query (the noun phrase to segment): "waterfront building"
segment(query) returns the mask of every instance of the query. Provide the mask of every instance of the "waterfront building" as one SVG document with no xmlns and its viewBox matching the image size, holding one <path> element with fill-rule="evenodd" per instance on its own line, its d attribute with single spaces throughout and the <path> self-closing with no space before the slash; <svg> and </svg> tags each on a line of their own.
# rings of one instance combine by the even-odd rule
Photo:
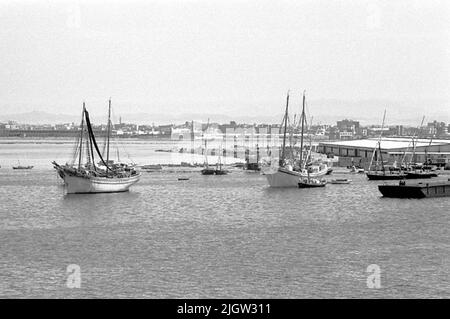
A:
<svg viewBox="0 0 450 319">
<path fill-rule="evenodd" d="M 354 163 L 365 167 L 370 161 L 373 152 L 378 142 L 378 138 L 370 138 L 368 139 L 333 141 L 320 141 L 318 147 L 318 152 L 324 154 L 331 156 L 339 156 L 339 162 L 340 166 L 348 166 Z M 423 163 L 428 159 L 440 166 L 448 165 L 450 161 L 450 140 L 445 140 L 435 139 L 431 140 L 427 139 L 415 139 L 414 162 Z M 403 137 L 401 138 L 382 138 L 381 143 L 381 153 L 383 160 L 391 164 L 395 162 L 401 163 L 402 159 L 406 154 L 408 161 L 411 157 L 413 152 L 413 145 L 411 137 Z"/>
</svg>

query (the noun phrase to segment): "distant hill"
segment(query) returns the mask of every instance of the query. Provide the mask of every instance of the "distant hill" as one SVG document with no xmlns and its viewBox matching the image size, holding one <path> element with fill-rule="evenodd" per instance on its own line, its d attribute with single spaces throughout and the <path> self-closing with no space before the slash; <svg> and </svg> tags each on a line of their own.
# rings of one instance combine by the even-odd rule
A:
<svg viewBox="0 0 450 319">
<path fill-rule="evenodd" d="M 29 124 L 52 124 L 61 123 L 80 122 L 80 116 L 71 115 L 65 114 L 55 114 L 38 111 L 33 111 L 31 112 L 22 113 L 14 114 L 0 114 L 0 122 L 15 121 L 20 123 Z"/>
<path fill-rule="evenodd" d="M 386 125 L 393 125 L 400 124 L 405 125 L 418 126 L 423 116 L 427 117 L 426 122 L 436 120 L 450 123 L 450 108 L 448 102 L 440 100 L 418 101 L 393 101 L 377 99 L 358 101 L 347 101 L 327 99 L 308 101 L 308 118 L 314 116 L 313 123 L 334 124 L 338 120 L 347 118 L 360 121 L 362 125 L 377 124 L 381 123 L 383 111 L 387 109 Z M 119 115 L 124 123 L 149 124 L 155 123 L 155 125 L 174 123 L 172 124 L 180 124 L 190 120 L 205 122 L 209 119 L 213 122 L 226 123 L 230 121 L 235 121 L 239 123 L 281 123 L 284 106 L 284 101 L 279 101 L 279 108 L 274 106 L 256 106 L 242 108 L 242 112 L 236 107 L 229 109 L 221 106 L 220 110 L 228 110 L 225 115 L 212 112 L 203 113 L 199 112 L 181 112 L 167 111 L 167 114 L 159 113 L 132 112 L 126 113 L 117 113 L 113 123 L 119 123 Z M 5 122 L 11 120 L 21 123 L 34 124 L 76 123 L 80 122 L 80 114 L 56 114 L 39 111 L 33 111 L 24 113 L 12 114 L 0 114 L 0 122 Z M 90 113 L 93 123 L 106 123 L 106 117 L 104 113 L 99 115 Z M 299 112 L 300 106 L 296 101 L 289 109 Z M 246 115 L 252 111 L 251 115 Z M 209 109 L 218 109 L 212 107 Z"/>
</svg>

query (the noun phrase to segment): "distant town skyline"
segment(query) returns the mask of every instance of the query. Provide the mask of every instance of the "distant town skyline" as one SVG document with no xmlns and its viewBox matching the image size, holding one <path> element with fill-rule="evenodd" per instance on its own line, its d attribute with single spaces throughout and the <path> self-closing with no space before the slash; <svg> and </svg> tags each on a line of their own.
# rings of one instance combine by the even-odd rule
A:
<svg viewBox="0 0 450 319">
<path fill-rule="evenodd" d="M 287 90 L 292 90 L 292 108 L 299 108 L 301 91 L 306 90 L 311 115 L 322 123 L 347 117 L 375 124 L 380 121 L 383 109 L 388 109 L 388 122 L 418 123 L 423 115 L 450 121 L 450 36 L 450 6 L 447 1 L 282 1 L 205 1 L 68 1 L 54 2 L 40 1 L 8 1 L 0 3 L 0 69 L 0 109 L 2 114 L 15 114 L 36 111 L 52 114 L 79 114 L 84 99 L 93 115 L 102 116 L 105 112 L 107 98 L 112 97 L 116 114 L 161 114 L 169 117 L 175 114 L 214 114 L 236 117 L 274 118 L 282 114 Z"/>
<path fill-rule="evenodd" d="M 405 102 L 380 100 L 352 101 L 326 100 L 307 101 L 307 116 L 316 124 L 330 124 L 345 118 L 356 120 L 365 125 L 376 125 L 381 123 L 383 113 L 386 108 L 386 125 L 403 125 L 418 126 L 424 116 L 426 122 L 435 120 L 450 122 L 450 108 L 445 101 L 403 101 Z M 125 122 L 130 122 L 140 124 L 161 123 L 182 123 L 193 120 L 206 122 L 208 118 L 212 121 L 221 122 L 235 121 L 243 123 L 277 123 L 281 121 L 285 104 L 286 96 L 282 96 L 279 106 L 280 110 L 271 114 L 259 111 L 257 106 L 251 113 L 214 110 L 207 112 L 196 112 L 191 108 L 178 112 L 171 112 L 162 107 L 151 113 L 151 108 L 145 109 L 141 112 L 131 112 L 132 108 L 113 100 L 112 118 L 114 123 L 119 123 L 120 118 Z M 65 113 L 59 111 L 52 113 L 41 111 L 37 108 L 30 108 L 30 111 L 10 113 L 0 112 L 0 122 L 14 121 L 32 124 L 75 122 L 79 122 L 82 102 L 73 112 Z M 91 103 L 87 101 L 86 106 L 90 112 L 95 122 L 106 122 L 107 99 L 101 103 Z M 289 108 L 291 116 L 301 113 L 301 102 L 291 98 Z"/>
</svg>

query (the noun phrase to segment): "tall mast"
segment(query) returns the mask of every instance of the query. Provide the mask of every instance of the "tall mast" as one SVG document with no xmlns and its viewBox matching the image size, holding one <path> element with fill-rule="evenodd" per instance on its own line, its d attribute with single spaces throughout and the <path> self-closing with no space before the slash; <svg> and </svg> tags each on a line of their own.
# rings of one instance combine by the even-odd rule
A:
<svg viewBox="0 0 450 319">
<path fill-rule="evenodd" d="M 413 152 L 411 157 L 411 161 L 413 165 L 415 164 L 416 160 L 416 154 L 417 141 L 419 133 L 419 129 L 418 129 L 415 135 L 417 136 L 417 139 L 414 135 L 412 140 L 413 142 Z M 422 121 L 420 126 L 420 130 L 422 129 L 425 118 L 425 116 L 423 116 Z"/>
<path fill-rule="evenodd" d="M 380 135 L 378 141 L 378 145 L 376 145 L 372 154 L 371 160 L 369 166 L 369 172 L 371 169 L 371 167 L 373 163 L 374 157 L 378 147 L 379 147 L 380 151 L 380 156 L 381 154 L 381 140 L 384 127 L 385 122 L 386 110 L 385 108 L 384 112 L 382 124 Z M 378 158 L 377 159 L 378 161 Z"/>
<path fill-rule="evenodd" d="M 305 166 L 308 160 L 311 161 L 312 157 L 312 140 L 311 129 L 312 125 L 313 117 L 311 117 L 311 122 L 308 124 L 306 125 L 308 126 L 307 130 L 307 134 L 309 138 L 309 148 L 305 161 Z"/>
<path fill-rule="evenodd" d="M 194 126 L 194 122 L 192 119 L 191 124 L 191 137 L 190 135 L 191 141 L 191 164 L 194 164 L 194 155 L 195 141 Z"/>
<path fill-rule="evenodd" d="M 428 162 L 428 149 L 431 145 L 434 137 L 436 135 L 434 134 L 433 133 L 431 137 L 428 145 L 425 149 L 425 164 L 429 163 Z"/>
<path fill-rule="evenodd" d="M 287 97 L 286 106 L 284 118 L 284 130 L 283 137 L 282 154 L 281 158 L 279 161 L 279 165 L 282 166 L 284 162 L 285 156 L 286 137 L 287 129 L 288 112 L 289 98 L 289 92 L 288 90 Z"/>
<path fill-rule="evenodd" d="M 300 156 L 300 165 L 304 166 L 303 165 L 302 161 L 303 159 L 303 153 L 304 131 L 305 113 L 305 90 L 303 93 L 303 103 L 302 107 L 301 124 L 301 137 Z"/>
<path fill-rule="evenodd" d="M 83 150 L 83 143 L 84 119 L 85 106 L 85 102 L 83 102 L 83 108 L 82 115 L 81 128 L 80 145 L 79 158 L 78 165 L 78 169 L 82 168 L 81 167 L 81 161 Z"/>
<path fill-rule="evenodd" d="M 110 127 L 111 119 L 110 121 L 111 113 L 111 98 L 109 99 L 108 116 L 107 133 L 107 160 L 106 162 L 109 167 L 109 160 L 110 142 Z"/>
<path fill-rule="evenodd" d="M 414 140 L 416 136 L 417 135 L 419 134 L 419 130 L 421 130 L 422 129 L 425 118 L 425 116 L 423 116 L 421 124 L 414 133 L 410 142 L 408 145 L 407 149 L 404 151 L 401 162 L 400 167 L 402 167 L 404 162 L 405 162 L 406 158 L 409 153 L 409 150 L 412 143 L 413 146 L 413 152 L 415 151 L 414 148 Z M 406 163 L 406 167 L 408 170 L 409 166 L 409 164 L 407 161 Z M 412 162 L 412 157 L 411 160 Z"/>
<path fill-rule="evenodd" d="M 385 172 L 384 164 L 383 160 L 381 147 L 381 143 L 378 143 L 379 148 L 379 152 L 382 168 L 383 172 Z"/>
<path fill-rule="evenodd" d="M 207 155 L 207 137 L 205 137 L 205 131 L 206 133 L 209 127 L 209 125 L 210 119 L 208 118 L 207 124 L 204 132 L 203 133 L 204 140 L 205 152 L 205 161 L 206 167 L 209 167 Z"/>
</svg>

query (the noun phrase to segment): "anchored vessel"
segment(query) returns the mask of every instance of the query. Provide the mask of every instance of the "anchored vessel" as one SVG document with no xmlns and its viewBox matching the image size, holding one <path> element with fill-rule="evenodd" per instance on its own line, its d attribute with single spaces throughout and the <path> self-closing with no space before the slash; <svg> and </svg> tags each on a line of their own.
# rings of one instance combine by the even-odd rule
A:
<svg viewBox="0 0 450 319">
<path fill-rule="evenodd" d="M 305 118 L 305 93 L 303 93 L 303 103 L 301 119 L 301 136 L 300 157 L 297 163 L 300 167 L 295 167 L 296 165 L 295 161 L 291 165 L 287 159 L 286 150 L 287 128 L 288 122 L 289 94 L 288 92 L 287 97 L 285 113 L 283 119 L 284 125 L 282 152 L 279 162 L 279 168 L 274 172 L 267 172 L 263 173 L 266 177 L 270 186 L 273 187 L 298 187 L 300 177 L 301 178 L 315 178 L 330 174 L 333 170 L 324 163 L 314 163 L 308 162 L 308 158 L 303 159 L 303 153 Z"/>
<path fill-rule="evenodd" d="M 35 166 L 23 166 L 19 164 L 20 165 L 14 166 L 13 165 L 13 169 L 16 170 L 28 170 L 33 168 Z"/>
<path fill-rule="evenodd" d="M 389 169 L 386 167 L 382 157 L 381 144 L 382 135 L 385 123 L 386 115 L 386 109 L 384 112 L 382 124 L 379 138 L 377 144 L 374 149 L 372 153 L 371 162 L 370 160 L 369 168 L 366 174 L 369 180 L 401 180 L 406 178 L 406 173 L 401 170 L 393 169 Z M 378 155 L 376 159 L 377 164 L 374 171 L 372 169 L 372 165 L 378 150 Z M 381 170 L 379 165 L 378 165 L 380 161 L 381 165 Z"/>
<path fill-rule="evenodd" d="M 379 185 L 378 188 L 384 197 L 399 198 L 414 198 L 437 197 L 445 197 L 450 196 L 450 178 L 448 181 L 423 183 L 422 182 L 416 183 L 407 183 L 404 181 L 400 181 L 398 185 Z"/>
<path fill-rule="evenodd" d="M 224 168 L 223 169 L 222 158 L 223 151 L 221 148 L 219 158 L 215 168 L 210 166 L 208 163 L 207 146 L 207 139 L 203 134 L 204 142 L 204 152 L 205 154 L 204 167 L 201 171 L 202 176 L 203 175 L 227 175 L 229 171 Z M 208 121 L 205 131 L 208 129 L 209 125 L 209 118 Z"/>
<path fill-rule="evenodd" d="M 111 113 L 111 101 L 109 101 L 108 123 L 107 128 L 106 159 L 104 159 L 100 151 L 94 135 L 89 116 L 83 102 L 83 108 L 81 126 L 81 133 L 74 156 L 74 158 L 78 157 L 78 165 L 74 164 L 70 164 L 60 165 L 55 162 L 53 164 L 59 175 L 64 181 L 67 189 L 67 193 L 102 193 L 121 192 L 128 191 L 131 186 L 139 181 L 140 177 L 140 173 L 132 166 L 121 163 L 114 164 L 109 158 L 109 154 L 111 125 L 110 117 Z M 99 157 L 101 165 L 96 165 L 94 160 L 95 154 Z M 87 161 L 83 164 L 82 160 L 83 153 L 85 153 Z"/>
<path fill-rule="evenodd" d="M 337 178 L 339 179 L 332 179 L 330 183 L 333 184 L 349 184 L 353 181 L 352 180 L 346 179 L 341 179 Z"/>
<path fill-rule="evenodd" d="M 298 185 L 299 188 L 310 188 L 325 187 L 326 183 L 327 183 L 326 180 L 323 179 L 321 180 L 313 178 L 305 178 L 299 180 Z"/>
</svg>

